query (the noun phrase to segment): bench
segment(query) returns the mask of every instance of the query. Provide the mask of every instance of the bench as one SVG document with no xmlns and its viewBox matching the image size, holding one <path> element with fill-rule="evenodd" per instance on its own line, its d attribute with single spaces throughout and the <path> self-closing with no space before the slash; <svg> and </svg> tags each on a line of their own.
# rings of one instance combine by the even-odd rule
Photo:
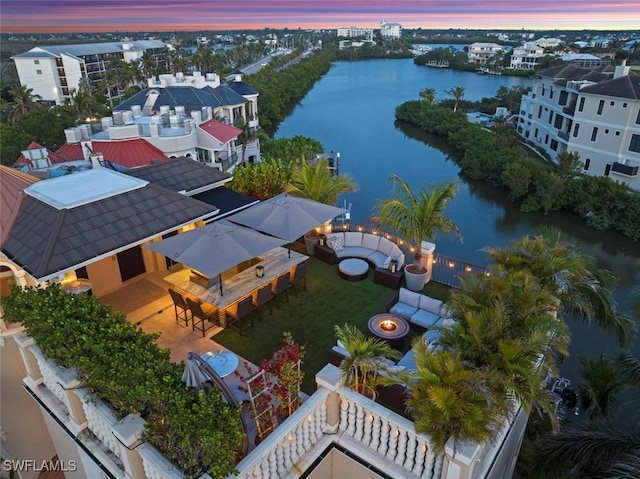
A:
<svg viewBox="0 0 640 479">
<path fill-rule="evenodd" d="M 415 330 L 422 332 L 433 326 L 442 326 L 445 319 L 450 317 L 448 306 L 442 301 L 401 287 L 396 295 L 387 305 L 387 311 L 406 319 Z"/>
</svg>

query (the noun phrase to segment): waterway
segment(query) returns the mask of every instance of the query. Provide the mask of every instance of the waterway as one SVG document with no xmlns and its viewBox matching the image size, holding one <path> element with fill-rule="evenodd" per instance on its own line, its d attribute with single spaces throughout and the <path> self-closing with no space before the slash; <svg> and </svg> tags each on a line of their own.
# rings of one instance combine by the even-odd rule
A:
<svg viewBox="0 0 640 479">
<path fill-rule="evenodd" d="M 465 88 L 465 99 L 476 100 L 494 95 L 499 86 L 528 85 L 531 80 L 504 76 L 479 75 L 474 73 L 415 66 L 411 59 L 335 62 L 330 70 L 292 111 L 276 132 L 276 138 L 302 135 L 318 139 L 324 146 L 328 155 L 331 149 L 340 152 L 340 172 L 352 175 L 360 187 L 358 191 L 344 195 L 343 201 L 350 205 L 353 223 L 364 223 L 373 213 L 376 199 L 388 196 L 390 192 L 389 176 L 394 173 L 407 180 L 413 188 L 457 179 L 459 186 L 458 194 L 446 213 L 458 226 L 464 238 L 462 245 L 456 238 L 438 238 L 435 252 L 475 264 L 484 265 L 487 261 L 481 250 L 486 246 L 502 246 L 529 233 L 539 225 L 550 224 L 560 229 L 569 240 L 594 257 L 598 266 L 610 270 L 618 279 L 614 295 L 622 312 L 630 314 L 633 293 L 640 290 L 640 244 L 631 241 L 616 233 L 594 231 L 573 215 L 560 213 L 545 215 L 520 212 L 518 206 L 508 200 L 504 191 L 460 177 L 458 167 L 448 156 L 446 142 L 429 136 L 413 127 L 397 125 L 394 120 L 395 107 L 406 101 L 419 98 L 419 91 L 425 88 L 435 88 L 437 99 L 449 98 L 445 91 L 458 85 Z M 572 338 L 571 355 L 565 359 L 561 367 L 562 373 L 571 378 L 578 378 L 580 355 L 592 356 L 617 351 L 617 341 L 601 330 L 571 323 Z M 631 347 L 636 356 L 640 356 L 640 339 Z"/>
</svg>

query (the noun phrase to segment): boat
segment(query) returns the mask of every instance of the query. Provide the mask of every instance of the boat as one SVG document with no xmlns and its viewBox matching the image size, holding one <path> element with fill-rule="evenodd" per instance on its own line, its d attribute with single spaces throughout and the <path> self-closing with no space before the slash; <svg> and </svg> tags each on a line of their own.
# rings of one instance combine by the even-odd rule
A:
<svg viewBox="0 0 640 479">
<path fill-rule="evenodd" d="M 573 413 L 576 417 L 579 413 L 578 398 L 578 393 L 576 389 L 571 386 L 571 381 L 565 377 L 559 377 L 547 376 L 546 380 L 545 380 L 547 388 L 551 394 L 556 413 L 558 417 L 565 417 L 567 413 Z"/>
</svg>

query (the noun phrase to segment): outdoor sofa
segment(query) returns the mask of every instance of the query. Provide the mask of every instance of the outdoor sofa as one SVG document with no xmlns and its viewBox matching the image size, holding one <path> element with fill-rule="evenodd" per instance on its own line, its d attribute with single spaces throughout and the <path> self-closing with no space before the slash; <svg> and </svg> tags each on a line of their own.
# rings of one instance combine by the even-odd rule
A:
<svg viewBox="0 0 640 479">
<path fill-rule="evenodd" d="M 442 301 L 401 287 L 396 295 L 387 305 L 387 311 L 400 317 L 408 321 L 412 329 L 423 332 L 432 326 L 439 326 L 443 325 L 444 320 L 450 316 L 448 306 Z"/>
<path fill-rule="evenodd" d="M 338 232 L 327 235 L 324 246 L 315 245 L 315 256 L 328 264 L 335 264 L 346 258 L 359 258 L 368 262 L 374 269 L 374 282 L 397 290 L 401 285 L 405 255 L 397 245 L 385 237 L 369 233 L 355 232 Z M 395 272 L 391 272 L 390 264 L 393 259 L 397 262 Z"/>
</svg>

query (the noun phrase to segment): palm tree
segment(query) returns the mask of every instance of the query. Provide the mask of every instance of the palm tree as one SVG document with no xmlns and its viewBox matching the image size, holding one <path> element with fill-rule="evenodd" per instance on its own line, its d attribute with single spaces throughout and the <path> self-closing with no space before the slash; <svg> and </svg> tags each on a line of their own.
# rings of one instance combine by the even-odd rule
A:
<svg viewBox="0 0 640 479">
<path fill-rule="evenodd" d="M 12 100 L 7 103 L 6 107 L 8 111 L 8 119 L 11 124 L 15 125 L 25 113 L 43 107 L 38 101 L 42 100 L 41 96 L 33 93 L 33 89 L 20 85 L 13 85 L 9 90 Z"/>
<path fill-rule="evenodd" d="M 419 92 L 419 95 L 422 100 L 429 105 L 433 104 L 435 100 L 436 90 L 433 88 L 425 88 Z"/>
<path fill-rule="evenodd" d="M 455 101 L 453 111 L 456 112 L 460 101 L 463 99 L 465 92 L 465 88 L 461 86 L 457 86 L 450 89 L 445 91 L 445 92 L 453 97 Z"/>
<path fill-rule="evenodd" d="M 75 116 L 77 122 L 85 122 L 87 118 L 91 118 L 97 116 L 101 116 L 106 114 L 106 108 L 95 100 L 96 99 L 84 91 L 79 89 L 77 90 L 72 90 L 71 97 L 66 103 L 65 108 L 67 110 Z"/>
<path fill-rule="evenodd" d="M 158 67 L 157 62 L 153 54 L 148 51 L 145 51 L 142 56 L 141 61 L 141 69 L 145 77 L 146 78 L 150 78 L 155 75 L 156 71 Z"/>
<path fill-rule="evenodd" d="M 429 191 L 424 187 L 414 194 L 406 181 L 395 175 L 391 175 L 391 182 L 395 189 L 394 195 L 387 199 L 378 200 L 376 207 L 378 215 L 373 219 L 384 228 L 389 228 L 405 241 L 414 253 L 414 263 L 404 270 L 417 274 L 423 274 L 426 282 L 427 269 L 421 264 L 422 253 L 421 246 L 423 240 L 433 241 L 437 233 L 449 234 L 454 233 L 462 240 L 460 233 L 454 222 L 443 215 L 450 200 L 454 198 L 457 187 L 457 182 L 438 184 Z M 424 281 L 420 289 L 424 287 Z"/>
<path fill-rule="evenodd" d="M 242 152 L 241 163 L 245 163 L 245 157 L 247 148 L 249 144 L 255 141 L 261 139 L 265 139 L 269 137 L 261 130 L 256 129 L 249 126 L 249 121 L 241 120 L 236 123 L 236 127 L 242 130 L 238 136 L 238 140 L 242 146 Z M 219 121 L 222 119 L 219 114 L 215 114 L 219 116 L 213 118 Z"/>
<path fill-rule="evenodd" d="M 387 359 L 400 359 L 400 353 L 392 348 L 384 341 L 377 338 L 366 337 L 357 327 L 346 324 L 342 326 L 336 325 L 335 330 L 337 338 L 349 355 L 341 362 L 341 382 L 358 393 L 371 397 L 375 397 L 375 389 L 381 382 L 380 373 L 389 373 L 389 364 Z"/>
<path fill-rule="evenodd" d="M 444 451 L 445 446 L 450 439 L 456 443 L 468 441 L 482 443 L 490 440 L 501 426 L 505 412 L 502 408 L 505 402 L 492 394 L 492 389 L 486 386 L 495 382 L 490 371 L 477 370 L 468 366 L 463 358 L 455 351 L 429 351 L 424 340 L 417 340 L 413 348 L 416 361 L 416 372 L 409 379 L 412 390 L 407 406 L 413 417 L 416 431 L 429 435 L 434 453 L 438 454 Z"/>
<path fill-rule="evenodd" d="M 329 169 L 327 158 L 320 158 L 313 162 L 313 163 L 303 160 L 300 166 L 294 168 L 291 182 L 285 186 L 285 192 L 292 195 L 314 200 L 326 204 L 335 205 L 340 194 L 357 190 L 357 184 L 350 176 L 345 174 L 333 175 Z"/>
<path fill-rule="evenodd" d="M 580 361 L 582 369 L 581 376 L 583 382 L 579 389 L 579 397 L 581 409 L 587 410 L 590 420 L 609 419 L 616 408 L 616 395 L 625 388 L 625 382 L 619 370 L 617 370 L 615 362 L 601 355 L 599 358 L 581 358 Z"/>
<path fill-rule="evenodd" d="M 492 267 L 499 274 L 506 271 L 526 271 L 536 278 L 541 288 L 545 289 L 557 298 L 559 309 L 589 324 L 595 324 L 607 331 L 616 334 L 621 345 L 630 344 L 635 337 L 635 324 L 631 319 L 619 313 L 612 295 L 611 289 L 614 283 L 614 278 L 608 271 L 596 269 L 591 258 L 573 245 L 564 241 L 558 230 L 549 227 L 538 229 L 532 234 L 514 242 L 508 248 L 484 248 L 494 263 Z"/>
</svg>

